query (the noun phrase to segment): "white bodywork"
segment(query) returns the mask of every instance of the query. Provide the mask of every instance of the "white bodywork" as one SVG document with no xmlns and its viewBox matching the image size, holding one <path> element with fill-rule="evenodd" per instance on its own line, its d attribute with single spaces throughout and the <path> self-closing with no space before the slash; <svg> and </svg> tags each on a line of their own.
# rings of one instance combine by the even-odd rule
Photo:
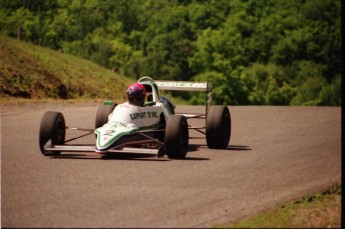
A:
<svg viewBox="0 0 345 229">
<path fill-rule="evenodd" d="M 167 118 L 169 114 L 168 114 L 167 110 L 166 112 L 162 103 L 160 103 L 154 106 L 150 106 L 142 107 L 132 105 L 127 102 L 122 104 L 117 105 L 114 110 L 109 116 L 109 123 L 116 122 L 120 122 L 132 127 L 137 128 L 143 128 L 149 126 L 155 125 L 159 122 L 160 114 L 163 112 Z"/>
<path fill-rule="evenodd" d="M 169 115 L 168 111 L 163 103 L 159 103 L 153 106 L 149 106 L 141 107 L 132 105 L 127 102 L 122 104 L 117 105 L 114 110 L 109 116 L 109 121 L 103 126 L 95 130 L 95 132 L 97 135 L 96 150 L 101 151 L 106 150 L 115 146 L 117 140 L 126 135 L 131 135 L 137 132 L 137 131 L 153 129 L 157 129 L 161 126 L 159 126 L 161 114 L 167 119 Z"/>
</svg>

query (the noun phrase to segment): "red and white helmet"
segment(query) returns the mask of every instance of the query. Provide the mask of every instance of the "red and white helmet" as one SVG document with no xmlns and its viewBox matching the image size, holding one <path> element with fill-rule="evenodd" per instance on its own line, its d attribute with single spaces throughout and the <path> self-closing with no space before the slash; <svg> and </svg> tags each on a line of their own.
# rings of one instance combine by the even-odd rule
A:
<svg viewBox="0 0 345 229">
<path fill-rule="evenodd" d="M 138 83 L 132 83 L 127 89 L 127 97 L 129 104 L 131 104 L 137 106 L 144 106 L 144 105 L 146 98 L 147 93 L 145 88 L 142 84 Z"/>
</svg>

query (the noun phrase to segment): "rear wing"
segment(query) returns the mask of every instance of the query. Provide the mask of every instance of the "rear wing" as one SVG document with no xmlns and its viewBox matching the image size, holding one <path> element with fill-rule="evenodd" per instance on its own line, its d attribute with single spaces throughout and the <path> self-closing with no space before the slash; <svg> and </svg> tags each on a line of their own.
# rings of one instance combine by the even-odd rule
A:
<svg viewBox="0 0 345 229">
<path fill-rule="evenodd" d="M 181 81 L 155 81 L 160 90 L 173 90 L 192 91 L 205 91 L 209 92 L 212 90 L 212 86 L 211 83 L 205 82 L 201 82 Z"/>
<path fill-rule="evenodd" d="M 209 82 L 203 82 L 183 81 L 155 81 L 156 85 L 158 86 L 159 90 L 167 90 L 188 91 L 205 91 L 206 93 L 205 99 L 206 103 L 206 113 L 207 115 L 208 107 L 210 106 L 212 99 L 212 84 Z"/>
</svg>

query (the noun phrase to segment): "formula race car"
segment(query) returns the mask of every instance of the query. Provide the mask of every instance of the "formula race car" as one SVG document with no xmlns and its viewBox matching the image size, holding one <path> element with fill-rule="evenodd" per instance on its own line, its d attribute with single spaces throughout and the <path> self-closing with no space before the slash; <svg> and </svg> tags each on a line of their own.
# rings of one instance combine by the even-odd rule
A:
<svg viewBox="0 0 345 229">
<path fill-rule="evenodd" d="M 103 155 L 107 155 L 117 153 L 134 153 L 155 154 L 159 157 L 166 155 L 171 159 L 184 159 L 188 150 L 189 144 L 189 130 L 194 130 L 203 134 L 209 148 L 220 149 L 226 148 L 230 140 L 231 132 L 231 118 L 229 109 L 225 106 L 210 106 L 212 98 L 212 83 L 202 82 L 168 81 L 154 81 L 151 77 L 144 76 L 137 81 L 145 87 L 147 94 L 147 98 L 144 106 L 134 106 L 127 103 L 117 104 L 110 101 L 105 101 L 100 104 L 96 114 L 95 129 L 89 129 L 73 127 L 66 127 L 64 117 L 62 113 L 53 111 L 48 111 L 43 115 L 40 126 L 39 135 L 39 144 L 42 154 L 46 156 L 56 156 L 63 152 L 91 152 Z M 206 91 L 206 103 L 205 114 L 176 114 L 174 105 L 165 97 L 160 95 L 160 90 Z M 66 143 L 91 134 L 96 134 L 95 145 L 85 144 L 66 144 Z M 66 130 L 84 131 L 88 133 L 76 138 L 65 140 Z M 195 118 L 205 119 L 205 126 L 197 127 L 193 127 L 189 125 L 187 120 Z"/>
</svg>

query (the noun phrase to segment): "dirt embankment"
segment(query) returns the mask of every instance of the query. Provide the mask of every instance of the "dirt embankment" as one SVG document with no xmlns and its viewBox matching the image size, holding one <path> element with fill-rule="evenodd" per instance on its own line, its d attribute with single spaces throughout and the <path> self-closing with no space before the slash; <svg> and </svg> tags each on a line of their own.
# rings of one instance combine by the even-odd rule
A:
<svg viewBox="0 0 345 229">
<path fill-rule="evenodd" d="M 0 39 L 0 52 L 2 55 L 0 69 L 0 79 L 1 81 L 0 96 L 7 96 L 27 98 L 38 98 L 53 97 L 65 99 L 68 98 L 68 94 L 66 86 L 62 83 L 60 78 L 41 65 L 39 61 L 33 59 L 31 54 L 19 47 L 16 47 L 9 43 L 5 43 L 3 39 Z"/>
</svg>

